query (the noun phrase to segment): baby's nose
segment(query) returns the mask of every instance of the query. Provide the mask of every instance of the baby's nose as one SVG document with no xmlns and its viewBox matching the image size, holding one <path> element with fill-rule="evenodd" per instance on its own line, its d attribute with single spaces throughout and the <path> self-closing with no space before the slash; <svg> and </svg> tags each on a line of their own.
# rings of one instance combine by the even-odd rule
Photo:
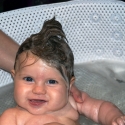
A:
<svg viewBox="0 0 125 125">
<path fill-rule="evenodd" d="M 32 92 L 35 94 L 39 94 L 38 95 L 42 94 L 46 94 L 46 89 L 44 85 L 34 85 Z"/>
</svg>

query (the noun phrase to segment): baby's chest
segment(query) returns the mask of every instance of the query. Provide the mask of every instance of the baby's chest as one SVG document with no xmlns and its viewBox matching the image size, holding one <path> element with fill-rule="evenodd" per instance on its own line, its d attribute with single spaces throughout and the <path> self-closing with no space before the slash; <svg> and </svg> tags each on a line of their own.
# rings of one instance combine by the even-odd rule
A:
<svg viewBox="0 0 125 125">
<path fill-rule="evenodd" d="M 22 124 L 27 125 L 43 125 L 49 123 L 55 122 L 59 122 L 60 121 L 58 117 L 56 118 L 57 117 L 47 116 L 39 116 L 37 117 L 33 117 L 23 120 L 26 121 Z"/>
<path fill-rule="evenodd" d="M 60 117 L 48 116 L 41 116 L 39 117 L 33 117 L 26 119 L 22 120 L 22 124 L 21 122 L 17 125 L 43 125 L 49 123 L 55 122 L 63 124 L 73 125 L 77 125 L 75 124 L 77 123 L 72 120 L 64 117 Z"/>
</svg>

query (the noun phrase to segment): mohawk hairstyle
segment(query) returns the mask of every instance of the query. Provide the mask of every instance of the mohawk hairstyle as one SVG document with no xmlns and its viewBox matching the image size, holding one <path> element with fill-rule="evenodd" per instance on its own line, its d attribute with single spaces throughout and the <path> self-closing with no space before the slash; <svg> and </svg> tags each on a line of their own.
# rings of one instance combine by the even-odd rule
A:
<svg viewBox="0 0 125 125">
<path fill-rule="evenodd" d="M 21 53 L 29 51 L 35 55 L 49 64 L 54 67 L 57 68 L 65 79 L 66 81 L 70 82 L 71 79 L 74 74 L 74 57 L 72 51 L 67 42 L 66 36 L 62 28 L 62 26 L 59 22 L 55 20 L 55 17 L 53 17 L 53 18 L 44 22 L 42 29 L 40 32 L 32 35 L 23 42 L 21 46 L 20 46 L 18 51 L 16 55 L 16 58 L 14 67 L 15 69 L 16 64 L 16 60 L 18 60 L 18 58 Z"/>
</svg>

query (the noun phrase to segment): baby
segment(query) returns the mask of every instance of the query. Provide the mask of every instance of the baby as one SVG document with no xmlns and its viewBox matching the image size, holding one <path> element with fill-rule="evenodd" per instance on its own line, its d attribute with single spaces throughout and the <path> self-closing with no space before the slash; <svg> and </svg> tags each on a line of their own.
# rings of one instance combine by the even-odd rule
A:
<svg viewBox="0 0 125 125">
<path fill-rule="evenodd" d="M 81 103 L 75 102 L 73 97 L 70 91 L 75 81 L 74 70 L 74 57 L 72 52 L 68 44 L 67 45 L 67 40 L 62 28 L 61 24 L 57 21 L 56 22 L 55 17 L 50 20 L 44 22 L 42 30 L 39 33 L 32 35 L 23 42 L 18 51 L 16 56 L 14 70 L 12 70 L 12 76 L 14 80 L 14 96 L 17 106 L 13 108 L 7 110 L 1 115 L 0 120 L 0 125 L 63 125 L 79 125 L 78 120 L 80 114 L 84 115 L 89 118 L 98 123 L 105 125 L 125 125 L 125 117 L 123 113 L 115 106 L 112 103 L 101 100 L 94 99 L 84 92 L 81 93 L 82 101 Z"/>
</svg>

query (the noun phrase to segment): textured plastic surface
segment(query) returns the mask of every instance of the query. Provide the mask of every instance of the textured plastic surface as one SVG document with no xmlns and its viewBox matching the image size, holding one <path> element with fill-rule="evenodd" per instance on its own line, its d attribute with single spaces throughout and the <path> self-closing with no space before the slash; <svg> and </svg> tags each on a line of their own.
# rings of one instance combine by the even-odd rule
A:
<svg viewBox="0 0 125 125">
<path fill-rule="evenodd" d="M 86 62 L 90 62 L 94 60 L 116 60 L 125 61 L 125 3 L 121 1 L 109 0 L 102 1 L 100 0 L 75 0 L 77 1 L 72 1 L 60 3 L 44 5 L 37 6 L 26 8 L 11 11 L 3 13 L 0 13 L 0 28 L 7 34 L 20 44 L 29 36 L 34 33 L 39 32 L 43 24 L 44 20 L 52 18 L 54 16 L 62 23 L 63 27 L 70 45 L 73 51 L 75 58 L 75 64 Z M 1 91 L 6 84 L 12 83 L 11 75 L 2 70 L 0 70 L 0 97 L 0 101 L 6 99 Z M 1 113 L 6 106 L 4 100 L 0 106 Z M 13 88 L 9 89 L 11 94 L 6 95 L 9 101 L 12 97 L 12 89 Z M 96 93 L 97 92 L 95 97 L 99 97 L 98 96 L 101 92 L 98 88 L 98 90 L 95 89 Z M 94 89 L 88 92 L 91 94 L 94 93 Z M 11 104 L 10 100 L 10 106 L 14 105 L 13 104 L 13 99 Z M 79 88 L 85 87 L 86 83 Z M 85 80 L 83 78 L 82 82 Z M 85 124 L 82 122 L 83 125 Z M 109 85 L 110 87 L 110 82 Z"/>
</svg>

